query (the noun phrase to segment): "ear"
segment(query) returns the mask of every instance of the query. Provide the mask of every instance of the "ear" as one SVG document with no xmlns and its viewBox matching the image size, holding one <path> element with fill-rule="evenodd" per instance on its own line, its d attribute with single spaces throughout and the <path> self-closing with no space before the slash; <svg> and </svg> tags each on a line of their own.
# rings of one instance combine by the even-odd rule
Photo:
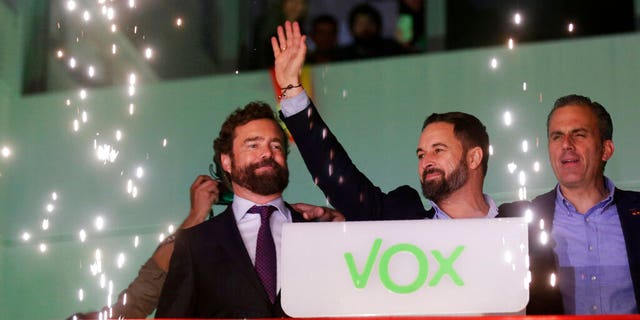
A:
<svg viewBox="0 0 640 320">
<path fill-rule="evenodd" d="M 477 169 L 481 166 L 483 157 L 483 149 L 478 146 L 477 146 L 468 150 L 466 155 L 467 165 L 469 168 L 473 170 Z"/>
<path fill-rule="evenodd" d="M 231 158 L 229 154 L 221 154 L 220 157 L 221 162 L 223 171 L 230 173 L 231 171 Z"/>
<path fill-rule="evenodd" d="M 602 161 L 608 161 L 613 155 L 615 149 L 614 144 L 612 140 L 605 140 L 603 143 L 603 148 Z"/>
</svg>

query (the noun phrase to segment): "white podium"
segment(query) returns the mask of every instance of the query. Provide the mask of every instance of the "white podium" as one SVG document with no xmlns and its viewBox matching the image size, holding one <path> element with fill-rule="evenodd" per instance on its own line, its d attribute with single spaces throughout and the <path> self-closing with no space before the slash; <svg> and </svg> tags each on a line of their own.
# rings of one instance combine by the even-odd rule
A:
<svg viewBox="0 0 640 320">
<path fill-rule="evenodd" d="M 421 315 L 467 315 L 517 313 L 524 309 L 528 301 L 528 252 L 527 223 L 521 218 L 493 219 L 423 220 L 412 221 L 298 223 L 284 225 L 282 238 L 281 267 L 278 275 L 281 280 L 282 305 L 285 312 L 292 317 L 396 316 Z"/>
</svg>

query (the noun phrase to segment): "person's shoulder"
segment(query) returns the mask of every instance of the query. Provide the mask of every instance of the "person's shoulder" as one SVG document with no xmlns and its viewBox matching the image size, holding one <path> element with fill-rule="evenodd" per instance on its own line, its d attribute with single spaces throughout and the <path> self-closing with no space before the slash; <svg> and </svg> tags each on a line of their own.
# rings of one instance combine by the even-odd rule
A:
<svg viewBox="0 0 640 320">
<path fill-rule="evenodd" d="M 632 201 L 640 201 L 640 192 L 631 190 L 625 190 L 617 188 L 616 187 L 615 193 L 615 197 L 620 200 L 621 199 Z"/>
<path fill-rule="evenodd" d="M 519 217 L 524 216 L 526 210 L 531 207 L 531 201 L 521 200 L 523 201 L 518 201 L 505 203 L 501 204 L 498 208 L 498 218 L 503 217 Z"/>
<path fill-rule="evenodd" d="M 407 212 L 413 212 L 416 214 L 405 217 L 409 219 L 416 219 L 433 218 L 435 210 L 426 210 L 422 202 L 420 194 L 416 189 L 408 185 L 402 185 L 387 193 L 387 200 L 391 202 L 386 204 Z"/>
<path fill-rule="evenodd" d="M 225 219 L 233 218 L 233 211 L 229 206 L 227 209 L 203 222 L 189 228 L 179 230 L 178 233 L 183 237 L 197 237 L 204 234 L 209 234 L 210 230 L 218 227 L 223 224 Z M 231 217 L 228 216 L 231 215 Z"/>
</svg>

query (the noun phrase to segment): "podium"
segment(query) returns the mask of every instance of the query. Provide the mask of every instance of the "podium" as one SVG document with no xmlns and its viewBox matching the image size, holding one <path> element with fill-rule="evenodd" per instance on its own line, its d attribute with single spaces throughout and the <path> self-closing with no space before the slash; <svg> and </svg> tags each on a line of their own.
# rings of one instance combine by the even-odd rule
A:
<svg viewBox="0 0 640 320">
<path fill-rule="evenodd" d="M 451 319 L 451 316 L 496 315 L 496 319 L 513 319 L 498 315 L 523 314 L 529 298 L 528 286 L 529 280 L 527 224 L 523 218 L 503 218 L 495 219 L 431 220 L 288 224 L 283 227 L 280 271 L 278 275 L 281 282 L 282 308 L 291 317 L 311 318 L 322 317 L 356 317 L 403 316 L 448 316 L 440 319 Z"/>
</svg>

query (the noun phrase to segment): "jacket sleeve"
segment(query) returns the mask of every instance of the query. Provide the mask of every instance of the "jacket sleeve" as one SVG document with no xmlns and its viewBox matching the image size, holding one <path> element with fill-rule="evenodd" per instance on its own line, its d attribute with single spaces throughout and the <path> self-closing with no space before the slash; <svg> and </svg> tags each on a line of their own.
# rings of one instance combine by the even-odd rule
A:
<svg viewBox="0 0 640 320">
<path fill-rule="evenodd" d="M 311 101 L 309 106 L 304 110 L 286 118 L 281 112 L 280 117 L 284 121 L 292 135 L 308 169 L 315 183 L 323 192 L 332 206 L 343 213 L 348 220 L 375 220 L 418 219 L 425 218 L 426 214 L 419 195 L 414 189 L 408 186 L 402 186 L 388 194 L 383 192 L 368 179 L 354 164 L 345 150 L 320 116 Z"/>
<path fill-rule="evenodd" d="M 176 234 L 174 251 L 172 255 L 168 274 L 161 293 L 156 314 L 156 318 L 188 318 L 192 316 L 194 312 L 194 292 L 195 286 L 191 252 L 189 246 L 189 238 L 184 229 Z"/>
</svg>

